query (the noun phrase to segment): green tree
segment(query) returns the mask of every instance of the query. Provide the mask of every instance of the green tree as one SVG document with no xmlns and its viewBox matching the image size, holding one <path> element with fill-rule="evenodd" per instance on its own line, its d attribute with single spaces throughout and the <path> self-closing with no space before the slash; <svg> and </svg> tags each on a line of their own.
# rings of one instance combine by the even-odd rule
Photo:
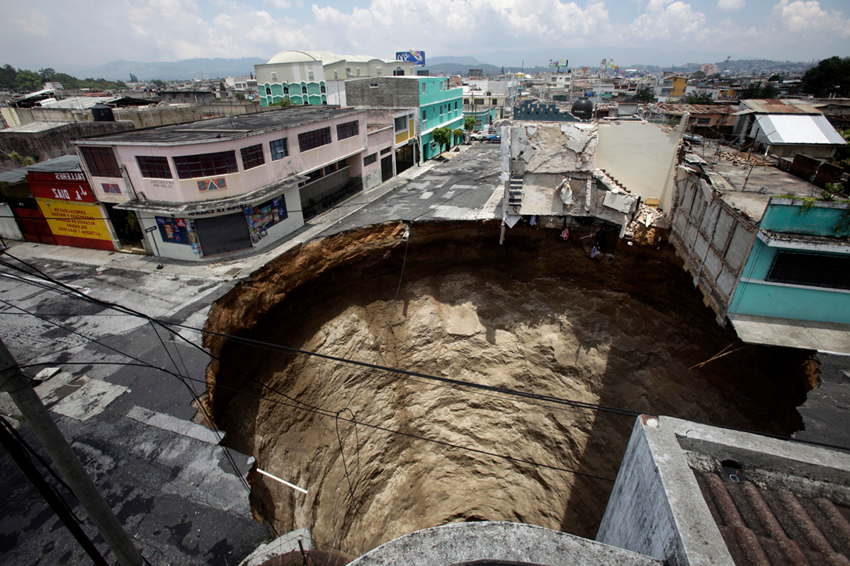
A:
<svg viewBox="0 0 850 566">
<path fill-rule="evenodd" d="M 752 99 L 774 99 L 778 94 L 778 88 L 772 83 L 764 83 L 752 82 L 740 92 L 739 100 Z"/>
<path fill-rule="evenodd" d="M 640 87 L 634 97 L 634 101 L 640 103 L 649 103 L 656 102 L 656 98 L 652 90 L 648 87 Z"/>
<path fill-rule="evenodd" d="M 768 81 L 771 82 L 776 82 L 784 80 L 782 79 L 784 78 L 780 75 L 778 74 L 774 74 L 769 77 Z"/>
<path fill-rule="evenodd" d="M 51 68 L 43 68 L 38 71 L 38 74 L 44 82 L 52 82 L 56 74 L 55 70 Z"/>
<path fill-rule="evenodd" d="M 15 85 L 15 79 L 17 74 L 17 70 L 9 64 L 5 64 L 0 70 L 0 88 L 13 89 Z"/>
<path fill-rule="evenodd" d="M 844 97 L 850 96 L 850 57 L 833 56 L 827 59 L 820 61 L 818 65 L 809 69 L 802 77 L 803 91 L 821 97 L 833 95 Z"/>
<path fill-rule="evenodd" d="M 474 130 L 475 126 L 475 121 L 474 117 L 470 116 L 466 116 L 464 120 L 464 128 L 468 131 L 470 131 Z"/>
<path fill-rule="evenodd" d="M 166 83 L 161 80 L 157 79 L 150 82 L 157 88 L 166 88 Z"/>
<path fill-rule="evenodd" d="M 244 93 L 240 92 L 236 92 L 233 97 L 237 100 L 242 101 L 246 98 Z"/>
<path fill-rule="evenodd" d="M 33 71 L 25 70 L 19 70 L 16 77 L 14 86 L 17 91 L 26 93 L 36 91 L 42 89 L 42 81 L 40 76 Z"/>
<path fill-rule="evenodd" d="M 443 146 L 451 143 L 452 131 L 449 127 L 441 127 L 436 129 L 432 132 L 433 140 L 437 143 L 440 148 L 440 152 L 439 155 L 441 155 L 443 151 Z"/>
<path fill-rule="evenodd" d="M 464 133 L 462 129 L 459 128 L 452 131 L 453 134 L 457 143 L 462 143 L 464 140 Z"/>
<path fill-rule="evenodd" d="M 277 106 L 282 108 L 286 108 L 291 106 L 291 102 L 288 96 L 269 104 L 269 106 Z"/>
<path fill-rule="evenodd" d="M 709 94 L 705 93 L 692 93 L 687 95 L 683 98 L 683 102 L 687 104 L 700 104 L 704 105 L 713 104 L 714 101 Z"/>
<path fill-rule="evenodd" d="M 703 71 L 699 70 L 698 70 L 692 74 L 690 78 L 697 79 L 704 79 L 706 75 Z"/>
<path fill-rule="evenodd" d="M 65 89 L 75 89 L 79 88 L 79 82 L 77 78 L 65 73 L 56 73 L 53 77 L 53 81 L 62 84 Z"/>
</svg>

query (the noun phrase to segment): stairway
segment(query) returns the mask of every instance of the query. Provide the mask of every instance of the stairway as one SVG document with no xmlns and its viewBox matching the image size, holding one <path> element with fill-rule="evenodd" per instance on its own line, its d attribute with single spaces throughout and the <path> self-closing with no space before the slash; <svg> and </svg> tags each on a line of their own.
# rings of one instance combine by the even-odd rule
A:
<svg viewBox="0 0 850 566">
<path fill-rule="evenodd" d="M 508 206 L 520 207 L 522 203 L 522 196 L 523 176 L 512 176 L 510 180 L 508 195 Z"/>
</svg>

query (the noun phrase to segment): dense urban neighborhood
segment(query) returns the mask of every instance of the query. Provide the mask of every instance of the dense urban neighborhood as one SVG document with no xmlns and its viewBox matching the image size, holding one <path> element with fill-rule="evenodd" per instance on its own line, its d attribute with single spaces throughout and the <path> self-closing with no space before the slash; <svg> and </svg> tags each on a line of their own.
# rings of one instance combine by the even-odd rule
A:
<svg viewBox="0 0 850 566">
<path fill-rule="evenodd" d="M 845 564 L 850 557 L 850 59 L 845 53 L 804 63 L 741 58 L 663 66 L 634 62 L 575 65 L 554 49 L 547 64 L 507 65 L 409 50 L 363 55 L 287 48 L 259 59 L 207 59 L 120 67 L 125 75 L 83 79 L 52 68 L 0 67 L 0 485 L 0 562 L 5 564 L 426 565 L 698 565 Z"/>
</svg>

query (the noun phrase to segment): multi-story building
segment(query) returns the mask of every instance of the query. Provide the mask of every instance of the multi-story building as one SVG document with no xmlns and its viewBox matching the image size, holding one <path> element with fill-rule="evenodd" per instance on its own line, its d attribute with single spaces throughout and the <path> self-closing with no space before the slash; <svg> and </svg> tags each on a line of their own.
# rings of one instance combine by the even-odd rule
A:
<svg viewBox="0 0 850 566">
<path fill-rule="evenodd" d="M 376 109 L 387 109 L 404 113 L 415 113 L 419 122 L 418 143 L 421 153 L 421 160 L 427 160 L 437 155 L 441 149 L 433 138 L 433 131 L 438 128 L 447 127 L 452 130 L 463 128 L 462 88 L 448 88 L 448 81 L 445 77 L 411 76 L 397 76 L 395 77 L 375 77 L 368 79 L 348 81 L 346 85 L 348 103 L 353 106 Z M 452 136 L 449 148 L 454 146 L 458 141 Z"/>
<path fill-rule="evenodd" d="M 377 158 L 392 151 L 392 131 L 389 126 L 367 128 L 365 110 L 321 108 L 296 108 L 147 129 L 84 139 L 76 142 L 86 176 L 99 201 L 114 204 L 114 208 L 134 213 L 149 249 L 158 256 L 189 260 L 265 247 L 304 225 L 304 215 L 326 208 L 344 196 L 392 176 L 392 162 Z"/>
<path fill-rule="evenodd" d="M 259 88 L 261 105 L 266 106 L 289 98 L 292 105 L 347 105 L 345 91 L 345 81 L 358 78 L 388 76 L 404 76 L 413 75 L 413 63 L 363 56 L 339 55 L 322 51 L 284 51 L 271 58 L 267 64 L 255 65 L 255 74 Z"/>
<path fill-rule="evenodd" d="M 655 88 L 655 94 L 659 101 L 664 102 L 670 99 L 677 99 L 685 95 L 685 90 L 687 86 L 687 78 L 683 75 L 666 73 L 658 81 Z"/>
</svg>

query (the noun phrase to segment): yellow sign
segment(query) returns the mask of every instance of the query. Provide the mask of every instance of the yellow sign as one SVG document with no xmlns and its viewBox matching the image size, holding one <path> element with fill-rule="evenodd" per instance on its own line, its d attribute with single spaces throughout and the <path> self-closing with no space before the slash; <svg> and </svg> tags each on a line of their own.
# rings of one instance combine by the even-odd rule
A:
<svg viewBox="0 0 850 566">
<path fill-rule="evenodd" d="M 62 236 L 95 239 L 111 241 L 111 237 L 102 216 L 101 208 L 97 205 L 75 203 L 48 199 L 35 199 L 54 236 Z"/>
</svg>

